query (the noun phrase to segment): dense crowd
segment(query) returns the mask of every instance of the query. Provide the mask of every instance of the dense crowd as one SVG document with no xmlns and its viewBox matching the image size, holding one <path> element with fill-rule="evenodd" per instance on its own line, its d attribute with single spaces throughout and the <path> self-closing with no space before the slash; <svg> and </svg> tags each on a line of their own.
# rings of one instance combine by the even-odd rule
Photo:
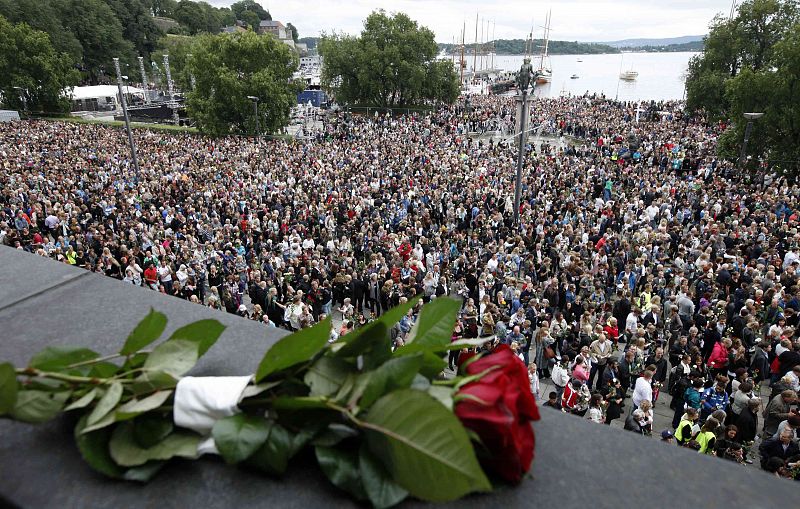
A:
<svg viewBox="0 0 800 509">
<path fill-rule="evenodd" d="M 624 103 L 593 96 L 534 100 L 529 123 L 554 141 L 532 144 L 527 151 L 518 226 L 513 223 L 516 150 L 506 142 L 468 137 L 468 132 L 514 131 L 513 98 L 475 96 L 424 115 L 360 117 L 341 112 L 327 117 L 314 137 L 301 143 L 135 131 L 140 171 L 133 171 L 124 132 L 111 127 L 43 121 L 0 123 L 0 243 L 273 326 L 300 330 L 332 314 L 341 324 L 331 335 L 344 334 L 411 296 L 460 298 L 464 303 L 453 338 L 487 336 L 514 349 L 529 367 L 535 395 L 541 379 L 550 378 L 557 390 L 544 403 L 607 425 L 617 418 L 636 433 L 653 433 L 653 405 L 661 393 L 669 393 L 675 420 L 662 438 L 737 462 L 749 462 L 748 449 L 758 442 L 762 467 L 788 477 L 798 470 L 800 345 L 797 332 L 800 315 L 798 185 L 766 170 L 756 179 L 715 158 L 717 138 L 724 127 L 684 115 L 678 102 Z M 412 312 L 391 331 L 396 344 L 402 344 L 416 317 Z M 764 408 L 759 395 L 768 385 L 772 395 Z"/>
</svg>

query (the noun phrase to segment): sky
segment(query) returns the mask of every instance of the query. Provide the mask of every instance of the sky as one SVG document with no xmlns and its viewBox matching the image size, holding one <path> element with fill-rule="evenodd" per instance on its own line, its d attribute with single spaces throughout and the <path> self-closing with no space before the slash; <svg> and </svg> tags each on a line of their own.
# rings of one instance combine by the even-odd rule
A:
<svg viewBox="0 0 800 509">
<path fill-rule="evenodd" d="M 317 36 L 322 32 L 340 31 L 355 35 L 361 31 L 363 20 L 375 9 L 382 8 L 389 12 L 404 12 L 419 23 L 433 30 L 438 42 L 449 43 L 460 36 L 462 26 L 466 21 L 467 29 L 466 42 L 475 41 L 476 12 L 480 18 L 494 23 L 494 39 L 526 38 L 534 25 L 534 37 L 540 37 L 547 10 L 552 9 L 551 38 L 555 40 L 609 41 L 633 38 L 660 38 L 707 34 L 708 23 L 718 13 L 729 14 L 732 0 L 556 0 L 551 1 L 511 0 L 496 2 L 489 0 L 302 0 L 256 0 L 271 12 L 273 19 L 286 23 L 291 22 L 297 27 L 300 37 Z M 217 6 L 228 6 L 236 0 L 206 0 Z M 484 34 L 483 39 L 492 39 Z"/>
</svg>

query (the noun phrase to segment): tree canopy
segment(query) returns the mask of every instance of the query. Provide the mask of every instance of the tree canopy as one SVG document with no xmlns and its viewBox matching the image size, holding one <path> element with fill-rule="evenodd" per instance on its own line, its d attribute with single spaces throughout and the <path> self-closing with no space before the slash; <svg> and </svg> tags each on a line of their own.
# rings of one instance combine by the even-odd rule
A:
<svg viewBox="0 0 800 509">
<path fill-rule="evenodd" d="M 416 105 L 432 101 L 453 102 L 459 95 L 458 78 L 450 61 L 436 61 L 438 50 L 432 30 L 420 26 L 405 14 L 399 13 L 390 16 L 380 9 L 372 13 L 364 22 L 364 28 L 359 37 L 336 34 L 324 36 L 319 44 L 319 50 L 325 61 L 322 78 L 324 86 L 332 92 L 338 101 L 346 103 L 362 103 L 385 107 Z"/>
<path fill-rule="evenodd" d="M 748 143 L 748 155 L 767 156 L 772 165 L 795 172 L 800 158 L 800 92 L 798 88 L 800 69 L 800 16 L 796 2 L 789 0 L 746 0 L 739 7 L 735 16 L 731 18 L 718 16 L 711 23 L 710 32 L 705 41 L 705 51 L 690 61 L 687 77 L 687 106 L 690 110 L 708 115 L 711 119 L 728 120 L 731 124 L 721 136 L 718 150 L 723 157 L 734 158 L 738 156 L 743 142 L 746 121 L 742 115 L 746 112 L 761 112 L 765 115 L 756 121 L 756 126 Z"/>
<path fill-rule="evenodd" d="M 198 36 L 191 49 L 193 55 L 187 59 L 186 73 L 193 73 L 196 79 L 196 88 L 187 94 L 186 101 L 188 113 L 196 122 L 201 131 L 214 135 L 235 134 L 251 134 L 255 132 L 255 120 L 252 101 L 247 96 L 258 96 L 258 124 L 262 132 L 275 132 L 287 124 L 291 108 L 296 102 L 296 94 L 303 88 L 292 80 L 292 75 L 297 66 L 297 56 L 290 48 L 273 37 L 261 37 L 249 31 L 243 33 Z"/>
<path fill-rule="evenodd" d="M 68 102 L 64 96 L 64 90 L 78 82 L 78 73 L 70 67 L 66 55 L 57 53 L 54 49 L 46 32 L 35 30 L 26 24 L 22 23 L 13 24 L 0 15 L 0 94 L 4 106 L 13 109 L 40 112 L 60 112 L 68 109 Z"/>
</svg>

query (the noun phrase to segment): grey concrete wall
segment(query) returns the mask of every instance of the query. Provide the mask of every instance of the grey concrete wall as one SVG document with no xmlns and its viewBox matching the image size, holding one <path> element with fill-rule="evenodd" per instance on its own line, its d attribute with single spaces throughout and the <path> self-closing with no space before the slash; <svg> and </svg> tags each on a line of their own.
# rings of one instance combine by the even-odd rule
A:
<svg viewBox="0 0 800 509">
<path fill-rule="evenodd" d="M 536 425 L 537 445 L 532 476 L 516 489 L 501 489 L 491 495 L 473 496 L 450 505 L 457 507 L 515 507 L 671 508 L 690 507 L 717 508 L 770 508 L 796 505 L 797 484 L 756 472 L 746 472 L 742 466 L 674 447 L 543 408 L 541 422 Z M 303 508 L 356 506 L 329 484 L 309 456 L 298 459 L 283 479 L 275 479 L 227 466 L 217 458 L 174 462 L 147 485 L 108 480 L 93 472 L 81 459 L 72 439 L 72 423 L 65 419 L 35 426 L 0 419 L 0 507 L 7 505 L 29 508 L 198 508 L 291 507 Z M 19 366 L 47 345 L 69 344 L 87 346 L 105 354 L 117 351 L 131 329 L 153 307 L 165 313 L 170 319 L 167 332 L 197 319 L 216 318 L 229 327 L 192 373 L 198 375 L 237 375 L 253 373 L 266 348 L 284 334 L 249 321 L 22 252 L 0 246 L 0 361 L 8 360 Z M 406 506 L 422 505 L 413 501 Z"/>
</svg>

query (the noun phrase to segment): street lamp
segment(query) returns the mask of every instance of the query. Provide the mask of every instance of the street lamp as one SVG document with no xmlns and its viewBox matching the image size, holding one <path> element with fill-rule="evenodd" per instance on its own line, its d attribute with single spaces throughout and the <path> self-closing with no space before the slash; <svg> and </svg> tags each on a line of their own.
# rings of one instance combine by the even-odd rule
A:
<svg viewBox="0 0 800 509">
<path fill-rule="evenodd" d="M 514 224 L 519 228 L 519 215 L 521 192 L 521 184 L 523 163 L 525 152 L 525 140 L 528 109 L 528 100 L 527 96 L 529 87 L 533 81 L 533 70 L 530 62 L 530 58 L 525 58 L 517 77 L 517 85 L 520 93 L 516 98 L 520 105 L 519 111 L 520 113 L 519 138 L 516 180 L 514 202 Z"/>
<path fill-rule="evenodd" d="M 745 162 L 746 156 L 746 150 L 751 132 L 754 120 L 761 118 L 764 114 L 763 112 L 749 112 L 747 113 L 743 113 L 744 118 L 748 120 L 745 131 L 743 143 L 739 159 L 739 166 L 743 167 Z"/>
<path fill-rule="evenodd" d="M 247 98 L 253 102 L 255 122 L 255 135 L 257 138 L 259 131 L 259 125 L 258 108 L 258 104 L 259 98 L 255 96 L 247 96 Z"/>
<path fill-rule="evenodd" d="M 131 130 L 125 95 L 123 91 L 122 82 L 122 77 L 119 64 L 119 58 L 113 58 L 117 78 L 118 90 L 121 102 L 125 123 L 131 154 L 135 172 L 135 181 L 138 186 L 140 172 L 138 162 L 136 150 Z"/>
</svg>

